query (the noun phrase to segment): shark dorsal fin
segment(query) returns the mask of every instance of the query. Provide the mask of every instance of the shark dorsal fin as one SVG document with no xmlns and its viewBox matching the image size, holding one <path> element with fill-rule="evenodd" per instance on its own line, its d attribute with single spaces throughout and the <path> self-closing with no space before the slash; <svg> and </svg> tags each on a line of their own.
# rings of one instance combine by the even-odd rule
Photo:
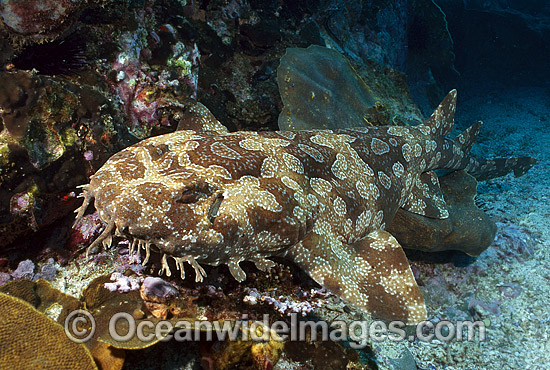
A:
<svg viewBox="0 0 550 370">
<path fill-rule="evenodd" d="M 447 95 L 429 118 L 421 124 L 430 128 L 430 134 L 440 136 L 447 136 L 452 130 L 454 123 L 455 110 L 456 108 L 457 93 L 456 89 L 452 89 Z"/>
<path fill-rule="evenodd" d="M 192 102 L 183 113 L 183 115 L 178 124 L 177 131 L 186 130 L 191 130 L 201 132 L 214 132 L 221 135 L 229 133 L 228 132 L 227 128 L 219 122 L 206 106 L 199 102 Z"/>
</svg>

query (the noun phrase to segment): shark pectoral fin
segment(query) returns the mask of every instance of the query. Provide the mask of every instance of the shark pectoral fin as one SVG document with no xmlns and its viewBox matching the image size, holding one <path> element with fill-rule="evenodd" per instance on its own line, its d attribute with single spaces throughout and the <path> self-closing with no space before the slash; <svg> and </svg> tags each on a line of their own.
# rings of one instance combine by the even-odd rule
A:
<svg viewBox="0 0 550 370">
<path fill-rule="evenodd" d="M 230 272 L 235 279 L 239 282 L 243 282 L 246 278 L 246 274 L 239 264 L 241 260 L 234 258 L 233 258 L 228 261 L 227 265 L 229 268 Z"/>
<path fill-rule="evenodd" d="M 369 304 L 369 309 L 375 317 L 380 313 L 380 317 L 387 319 L 402 320 L 408 324 L 417 323 L 427 319 L 427 314 L 423 298 L 415 280 L 404 251 L 395 238 L 385 230 L 376 230 L 367 235 L 367 237 L 357 242 L 353 246 L 358 256 L 356 259 L 357 273 L 366 277 L 368 293 L 370 297 Z"/>
<path fill-rule="evenodd" d="M 334 238 L 311 233 L 306 238 L 291 249 L 290 253 L 297 264 L 307 272 L 313 279 L 333 293 L 339 296 L 345 301 L 367 312 L 376 318 L 391 320 L 400 320 L 408 324 L 417 323 L 426 319 L 426 310 L 421 293 L 415 281 L 404 252 L 394 237 L 382 230 L 377 230 L 352 245 L 343 244 Z"/>
<path fill-rule="evenodd" d="M 449 217 L 447 205 L 440 187 L 437 175 L 432 171 L 428 171 L 421 174 L 413 185 L 409 195 L 402 208 L 410 212 L 431 218 L 440 219 L 445 219 Z"/>
</svg>

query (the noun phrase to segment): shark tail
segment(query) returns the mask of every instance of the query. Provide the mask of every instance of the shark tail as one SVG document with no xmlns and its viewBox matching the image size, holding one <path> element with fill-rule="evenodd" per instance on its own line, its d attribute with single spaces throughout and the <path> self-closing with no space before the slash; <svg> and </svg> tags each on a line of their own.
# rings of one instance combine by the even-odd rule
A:
<svg viewBox="0 0 550 370">
<path fill-rule="evenodd" d="M 531 157 L 519 157 L 503 158 L 485 159 L 477 157 L 469 153 L 481 129 L 482 122 L 476 122 L 462 133 L 454 139 L 444 138 L 444 143 L 443 147 L 448 149 L 443 151 L 443 159 L 440 163 L 443 168 L 459 170 L 463 169 L 473 176 L 479 181 L 487 180 L 503 176 L 513 172 L 516 178 L 523 175 L 536 164 L 536 159 Z"/>
<path fill-rule="evenodd" d="M 440 153 L 438 159 L 433 159 L 427 169 L 434 169 L 441 168 L 453 170 L 463 169 L 480 181 L 486 180 L 507 175 L 509 173 L 514 173 L 515 178 L 521 176 L 536 164 L 536 159 L 531 157 L 522 157 L 483 159 L 474 156 L 469 153 L 481 129 L 482 122 L 476 122 L 455 138 L 451 139 L 446 137 L 453 129 L 457 94 L 456 90 L 451 90 L 430 117 L 418 127 L 424 132 L 431 135 L 438 143 L 436 152 Z"/>
<path fill-rule="evenodd" d="M 466 154 L 467 160 L 461 163 L 461 167 L 471 175 L 475 177 L 477 181 L 482 181 L 504 176 L 510 173 L 514 173 L 515 178 L 523 175 L 532 167 L 536 164 L 536 159 L 532 157 L 516 157 L 488 159 L 477 158 L 469 153 L 480 131 L 482 125 L 481 121 L 475 123 L 454 139 L 455 145 L 459 145 L 462 153 Z"/>
<path fill-rule="evenodd" d="M 471 156 L 469 164 L 465 168 L 465 170 L 479 181 L 487 180 L 507 175 L 509 173 L 513 173 L 515 177 L 519 177 L 523 175 L 532 167 L 537 163 L 536 159 L 532 157 L 515 157 L 505 158 L 481 159 Z"/>
</svg>

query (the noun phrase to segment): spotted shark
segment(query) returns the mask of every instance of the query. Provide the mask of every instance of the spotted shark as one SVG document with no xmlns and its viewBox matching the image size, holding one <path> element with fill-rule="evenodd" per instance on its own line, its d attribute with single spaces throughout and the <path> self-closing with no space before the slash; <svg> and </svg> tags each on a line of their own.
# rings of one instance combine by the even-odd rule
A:
<svg viewBox="0 0 550 370">
<path fill-rule="evenodd" d="M 89 248 L 111 244 L 112 236 L 119 235 L 131 240 L 131 253 L 145 252 L 146 264 L 153 246 L 162 253 L 162 273 L 170 275 L 175 266 L 184 278 L 184 264 L 189 263 L 194 268 L 197 282 L 207 275 L 201 264 L 214 265 L 227 264 L 233 277 L 240 282 L 247 278 L 239 262 L 251 261 L 262 271 L 275 265 L 269 258 L 275 256 L 289 258 L 321 285 L 348 303 L 378 318 L 414 323 L 427 319 L 426 307 L 402 247 L 385 229 L 400 208 L 429 218 L 446 219 L 449 213 L 434 169 L 466 170 L 478 174 L 504 162 L 486 162 L 468 155 L 481 126 L 479 121 L 455 138 L 447 137 L 453 126 L 457 93 L 453 89 L 426 121 L 416 126 L 359 127 L 336 130 L 315 130 L 260 132 L 230 132 L 200 103 L 188 109 L 188 117 L 177 131 L 146 139 L 115 154 L 91 177 L 89 185 L 83 185 L 83 204 L 77 211 L 77 221 L 83 216 L 92 199 L 101 219 L 107 226 Z"/>
</svg>

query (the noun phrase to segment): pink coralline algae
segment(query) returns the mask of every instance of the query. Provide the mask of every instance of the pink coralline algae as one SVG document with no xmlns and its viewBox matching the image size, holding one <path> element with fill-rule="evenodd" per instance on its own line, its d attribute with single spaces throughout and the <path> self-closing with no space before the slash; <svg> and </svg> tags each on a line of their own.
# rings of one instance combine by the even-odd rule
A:
<svg viewBox="0 0 550 370">
<path fill-rule="evenodd" d="M 126 293 L 132 291 L 140 290 L 140 286 L 144 278 L 138 277 L 129 277 L 117 272 L 116 272 L 111 275 L 110 279 L 114 283 L 105 283 L 104 286 L 107 289 L 112 292 Z"/>
<path fill-rule="evenodd" d="M 35 279 L 41 278 L 47 280 L 53 280 L 55 277 L 57 273 L 57 268 L 52 257 L 48 260 L 48 264 L 42 266 L 40 272 L 36 274 L 35 275 Z"/>
<path fill-rule="evenodd" d="M 25 260 L 20 262 L 15 270 L 11 273 L 0 273 L 0 286 L 12 280 L 19 280 L 23 279 L 34 280 L 43 279 L 48 280 L 52 280 L 55 278 L 57 271 L 57 267 L 52 257 L 35 274 L 36 266 L 31 260 Z"/>
<path fill-rule="evenodd" d="M 9 273 L 1 272 L 0 273 L 0 286 L 1 286 L 7 283 L 13 279 Z"/>
<path fill-rule="evenodd" d="M 198 83 L 198 67 L 200 60 L 200 54 L 195 43 L 192 47 L 179 42 L 171 46 L 171 54 L 166 63 L 166 69 L 158 65 L 151 66 L 146 62 L 151 56 L 151 50 L 156 48 L 160 41 L 157 33 L 146 29 L 148 14 L 142 11 L 136 14 L 141 26 L 135 31 L 122 33 L 118 41 L 121 51 L 116 57 L 111 67 L 115 73 L 114 81 L 111 81 L 114 91 L 119 97 L 129 121 L 129 125 L 133 135 L 139 138 L 143 138 L 148 136 L 152 127 L 171 124 L 163 114 L 163 110 L 170 108 L 183 109 L 185 106 L 184 101 L 187 96 L 173 93 L 174 90 L 183 88 L 190 97 L 196 98 Z M 168 25 L 164 25 L 160 28 L 169 30 L 174 28 Z"/>
<path fill-rule="evenodd" d="M 309 292 L 301 291 L 298 295 L 302 298 L 299 300 L 291 296 L 277 295 L 276 289 L 269 292 L 259 292 L 255 289 L 249 289 L 247 295 L 243 298 L 243 302 L 252 305 L 264 302 L 272 306 L 283 315 L 287 315 L 288 316 L 293 313 L 298 313 L 305 317 L 316 309 L 321 307 L 323 304 L 314 298 L 324 298 L 329 294 L 322 290 L 312 290 Z"/>
<path fill-rule="evenodd" d="M 94 159 L 94 156 L 92 151 L 89 150 L 83 153 L 84 158 L 86 161 L 90 161 Z"/>
<path fill-rule="evenodd" d="M 35 266 L 33 262 L 29 260 L 25 260 L 25 261 L 20 262 L 16 270 L 12 273 L 12 277 L 16 280 L 25 279 L 32 279 L 34 275 L 34 270 Z"/>
<path fill-rule="evenodd" d="M 27 219 L 27 222 L 31 229 L 35 231 L 38 229 L 36 218 L 34 214 L 35 205 L 34 189 L 29 190 L 31 191 L 19 193 L 13 195 L 10 200 L 10 213 L 14 216 L 18 218 Z"/>
<path fill-rule="evenodd" d="M 103 225 L 102 225 L 101 221 L 97 212 L 92 214 L 86 215 L 75 224 L 72 232 L 70 245 L 75 248 L 81 246 L 91 240 L 100 230 Z"/>
</svg>

